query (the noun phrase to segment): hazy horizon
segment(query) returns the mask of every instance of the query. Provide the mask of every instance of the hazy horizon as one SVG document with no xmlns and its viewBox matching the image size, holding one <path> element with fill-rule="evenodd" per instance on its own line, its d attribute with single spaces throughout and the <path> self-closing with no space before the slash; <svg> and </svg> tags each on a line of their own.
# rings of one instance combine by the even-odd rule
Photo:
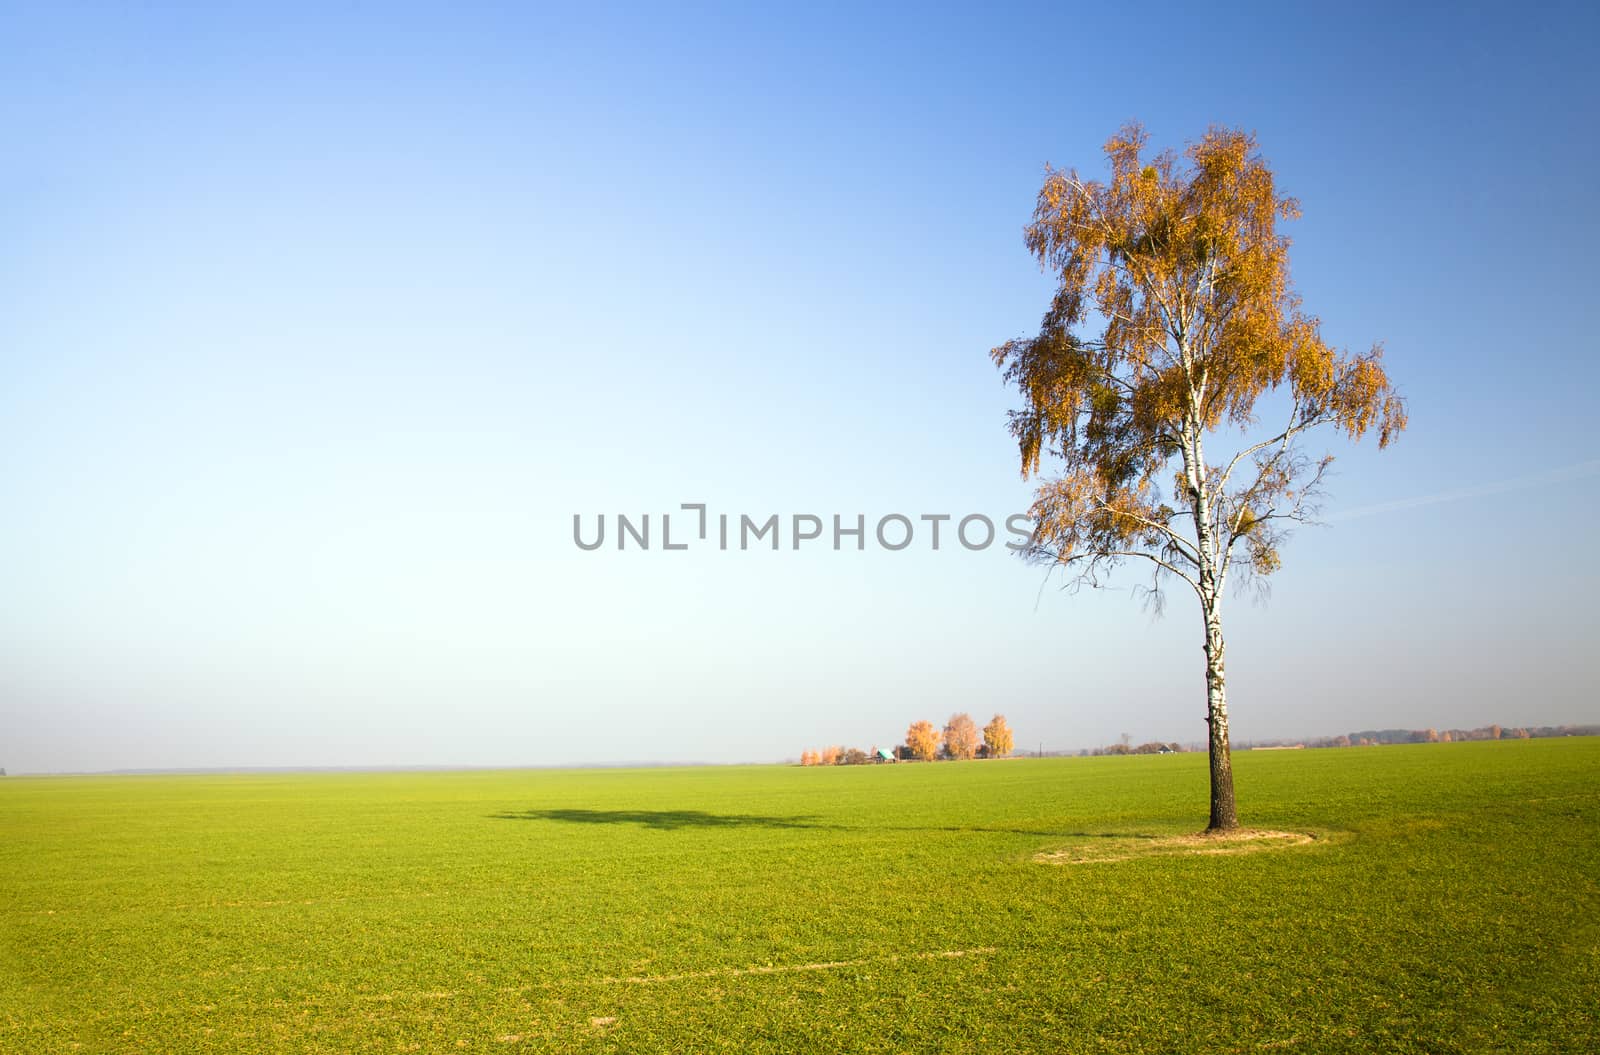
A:
<svg viewBox="0 0 1600 1055">
<path fill-rule="evenodd" d="M 1296 286 L 1334 344 L 1360 351 L 1381 340 L 1412 425 L 1389 451 L 1317 436 L 1337 457 L 1324 525 L 1296 533 L 1266 601 L 1231 599 L 1226 617 L 1233 736 L 1243 742 L 1391 727 L 1588 724 L 1600 720 L 1596 565 L 1574 549 L 1600 514 L 1600 450 L 1588 422 L 1600 372 L 1592 314 L 1596 144 L 1595 10 L 1259 14 L 1205 11 L 711 12 L 188 10 L 13 8 L 0 15 L 7 237 L 0 248 L 0 766 L 13 773 L 191 768 L 560 765 L 608 760 L 774 761 L 826 743 L 886 744 L 915 719 L 1006 713 L 1020 744 L 1061 748 L 1204 737 L 1201 626 L 1192 599 L 1173 594 L 1157 620 L 1126 589 L 1065 591 L 1002 547 L 883 550 L 869 536 L 879 517 L 984 514 L 1000 525 L 1029 504 L 990 347 L 1035 331 L 1052 287 L 1021 244 L 1046 163 L 1101 175 L 1103 140 L 1137 118 L 1159 146 L 1180 147 L 1215 123 L 1249 128 L 1305 218 L 1287 225 Z M 672 514 L 676 542 L 684 502 L 731 514 L 867 518 L 868 547 L 668 551 L 577 547 L 572 517 Z M 1136 35 L 1149 54 L 1141 78 L 1121 74 L 1114 44 Z M 1068 41 L 1053 59 L 1031 54 L 1052 33 Z M 1199 76 L 1194 55 L 1226 56 Z"/>
<path fill-rule="evenodd" d="M 556 763 L 493 762 L 468 764 L 438 763 L 376 763 L 362 764 L 210 766 L 152 768 L 120 768 L 93 770 L 4 771 L 9 777 L 59 777 L 264 774 L 285 773 L 371 773 L 426 772 L 435 773 L 532 770 L 609 770 L 802 765 L 797 753 L 784 758 L 712 760 L 688 759 L 601 759 Z M 1240 739 L 1233 744 L 1234 751 L 1297 749 L 1346 750 L 1343 746 L 1314 743 L 1322 739 L 1333 739 L 1358 730 L 1337 733 L 1318 733 L 1253 741 Z M 1020 745 L 1005 759 L 1096 757 L 1119 740 L 1106 744 L 1064 746 Z M 1205 753 L 1204 740 L 1182 743 L 1183 753 Z M 1594 736 L 1592 723 L 1574 724 L 1569 728 L 1585 730 L 1560 736 Z M 1385 727 L 1389 731 L 1425 732 L 1428 728 L 1402 724 Z M 1355 749 L 1408 745 L 1375 743 L 1351 746 Z M 1529 723 L 1527 729 L 1564 728 L 1543 723 Z M 931 763 L 906 762 L 910 764 L 958 764 L 942 758 Z M 1156 736 L 1143 743 L 1172 743 Z M 900 741 L 883 741 L 878 746 L 900 746 Z M 1129 739 L 1129 746 L 1139 746 L 1139 741 Z M 849 744 L 845 747 L 868 747 L 863 744 Z M 1517 739 L 1513 734 L 1501 739 Z"/>
</svg>

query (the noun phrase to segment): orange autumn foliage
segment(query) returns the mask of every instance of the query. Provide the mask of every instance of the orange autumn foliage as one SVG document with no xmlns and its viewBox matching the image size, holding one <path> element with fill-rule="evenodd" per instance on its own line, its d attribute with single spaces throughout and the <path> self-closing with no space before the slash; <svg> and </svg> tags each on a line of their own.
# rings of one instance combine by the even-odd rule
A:
<svg viewBox="0 0 1600 1055">
<path fill-rule="evenodd" d="M 914 758 L 924 761 L 934 761 L 938 756 L 940 741 L 940 733 L 929 721 L 916 721 L 907 729 L 906 744 Z"/>
</svg>

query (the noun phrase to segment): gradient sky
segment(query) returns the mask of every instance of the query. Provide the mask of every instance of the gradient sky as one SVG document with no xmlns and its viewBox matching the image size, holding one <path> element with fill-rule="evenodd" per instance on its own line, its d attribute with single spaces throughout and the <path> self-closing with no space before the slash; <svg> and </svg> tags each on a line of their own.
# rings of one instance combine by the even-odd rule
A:
<svg viewBox="0 0 1600 1055">
<path fill-rule="evenodd" d="M 612 760 L 776 760 L 825 743 L 892 744 L 912 719 L 1006 712 L 1024 748 L 1203 737 L 1202 634 L 1192 598 L 1175 594 L 1158 621 L 1127 590 L 1069 593 L 1003 551 L 580 552 L 570 540 L 573 513 L 659 513 L 701 500 L 715 513 L 1007 513 L 1027 507 L 990 346 L 1034 331 L 1051 287 L 1020 242 L 1046 162 L 1100 172 L 1100 144 L 1129 118 L 1175 147 L 1217 122 L 1249 128 L 1306 217 L 1290 226 L 1295 282 L 1332 341 L 1356 349 L 1382 339 L 1413 426 L 1389 452 L 1325 441 L 1339 456 L 1325 526 L 1299 532 L 1265 605 L 1241 597 L 1226 612 L 1234 736 L 1245 739 L 1404 727 L 1597 721 L 1596 433 L 1600 19 L 1592 5 L 1207 10 L 1113 5 L 901 10 L 362 5 L 50 5 L 0 10 L 0 764 L 13 772 L 188 766 L 565 763 Z"/>
</svg>

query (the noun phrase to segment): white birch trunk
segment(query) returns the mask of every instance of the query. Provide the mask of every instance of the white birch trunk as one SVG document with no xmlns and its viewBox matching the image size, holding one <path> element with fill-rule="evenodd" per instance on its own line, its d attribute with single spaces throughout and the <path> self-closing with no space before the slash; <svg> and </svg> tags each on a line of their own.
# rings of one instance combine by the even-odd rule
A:
<svg viewBox="0 0 1600 1055">
<path fill-rule="evenodd" d="M 1208 750 L 1210 777 L 1210 813 L 1208 830 L 1218 831 L 1238 828 L 1233 781 L 1225 684 L 1224 643 L 1221 622 L 1222 562 L 1227 556 L 1218 547 L 1211 518 L 1211 504 L 1201 436 L 1202 430 L 1197 415 L 1185 422 L 1183 430 L 1183 455 L 1196 531 L 1198 563 L 1198 588 L 1204 624 L 1204 650 L 1207 693 Z"/>
</svg>

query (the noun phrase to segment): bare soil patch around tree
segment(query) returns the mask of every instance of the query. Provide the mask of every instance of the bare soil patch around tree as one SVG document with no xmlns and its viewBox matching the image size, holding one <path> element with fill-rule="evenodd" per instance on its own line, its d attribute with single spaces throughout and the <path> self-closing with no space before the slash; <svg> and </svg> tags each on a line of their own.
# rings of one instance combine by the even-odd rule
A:
<svg viewBox="0 0 1600 1055">
<path fill-rule="evenodd" d="M 1035 854 L 1033 860 L 1042 863 L 1056 865 L 1075 865 L 1109 863 L 1142 858 L 1198 855 L 1215 856 L 1235 855 L 1287 849 L 1309 845 L 1326 837 L 1310 832 L 1241 828 L 1229 831 L 1192 833 L 1160 836 L 1148 835 L 1110 835 L 1096 836 L 1056 849 Z"/>
</svg>

